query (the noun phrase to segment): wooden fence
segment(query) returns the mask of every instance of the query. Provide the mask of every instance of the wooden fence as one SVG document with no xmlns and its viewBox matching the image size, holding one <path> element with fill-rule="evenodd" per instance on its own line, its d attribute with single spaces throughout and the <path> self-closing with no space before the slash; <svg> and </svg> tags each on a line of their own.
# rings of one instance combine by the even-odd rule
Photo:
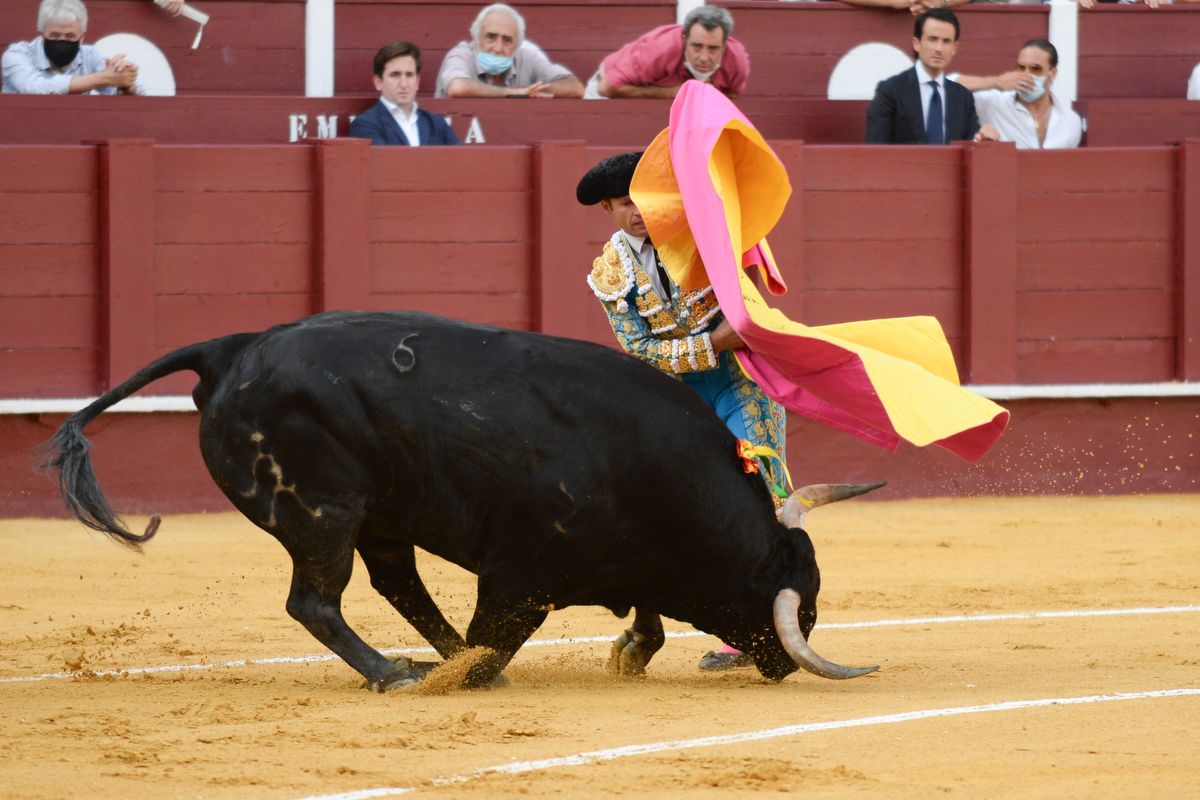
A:
<svg viewBox="0 0 1200 800">
<path fill-rule="evenodd" d="M 574 203 L 574 186 L 584 169 L 614 150 L 570 141 L 518 147 L 372 148 L 362 141 L 332 140 L 273 146 L 184 146 L 114 139 L 87 146 L 0 146 L 0 404 L 11 412 L 0 416 L 0 515 L 63 513 L 50 482 L 34 472 L 37 451 L 62 418 L 54 399 L 96 395 L 162 353 L 187 342 L 267 326 L 328 308 L 408 308 L 611 343 L 611 333 L 583 279 L 610 230 L 603 213 Z M 987 459 L 969 466 L 934 448 L 887 453 L 800 419 L 789 421 L 789 461 L 797 481 L 890 480 L 889 497 L 973 493 L 1191 491 L 1200 490 L 1200 462 L 1193 439 L 1200 423 L 1195 394 L 1171 392 L 1200 377 L 1200 140 L 1173 146 L 1024 153 L 1002 144 L 919 147 L 816 146 L 788 140 L 774 144 L 793 181 L 794 195 L 771 241 L 792 290 L 779 304 L 793 318 L 812 324 L 903 314 L 933 314 L 943 322 L 965 380 L 1035 391 L 1041 385 L 1080 384 L 1081 398 L 1005 401 L 1014 414 L 1011 428 Z M 98 471 L 112 501 L 125 512 L 228 508 L 206 476 L 195 445 L 195 413 L 107 414 L 90 427 Z M 186 395 L 193 376 L 177 375 L 149 386 L 142 395 Z M 1097 398 L 1089 382 L 1126 386 Z"/>
<path fill-rule="evenodd" d="M 359 140 L 330 140 L 292 146 L 201 147 L 157 145 L 147 140 L 114 140 L 88 146 L 0 146 L 0 369 L 5 397 L 87 396 L 112 385 L 151 358 L 188 342 L 277 323 L 325 309 L 406 307 L 484 322 L 606 341 L 610 336 L 583 279 L 609 228 L 601 212 L 576 205 L 573 190 L 583 170 L 613 149 L 563 141 L 523 147 L 373 148 Z M 813 325 L 880 316 L 933 314 L 943 322 L 966 379 L 976 383 L 1153 382 L 1200 378 L 1200 141 L 1174 146 L 1023 153 L 1004 143 L 925 148 L 775 144 L 796 190 L 772 241 L 793 290 L 779 304 L 792 317 Z M 168 394 L 184 391 L 179 378 L 151 390 Z"/>
</svg>

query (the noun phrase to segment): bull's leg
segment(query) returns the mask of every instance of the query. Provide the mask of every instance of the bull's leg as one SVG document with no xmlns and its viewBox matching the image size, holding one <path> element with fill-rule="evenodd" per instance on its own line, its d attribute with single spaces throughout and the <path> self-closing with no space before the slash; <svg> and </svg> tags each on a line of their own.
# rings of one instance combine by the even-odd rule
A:
<svg viewBox="0 0 1200 800">
<path fill-rule="evenodd" d="M 416 568 L 414 548 L 408 544 L 376 539 L 368 541 L 360 540 L 357 547 L 370 575 L 371 584 L 438 653 L 444 659 L 449 659 L 466 647 L 464 639 L 447 621 L 429 594 Z"/>
<path fill-rule="evenodd" d="M 635 609 L 635 617 L 632 626 L 614 641 L 611 651 L 608 667 L 611 672 L 624 676 L 640 676 L 645 674 L 645 669 L 656 652 L 665 644 L 665 636 L 660 616 L 656 613 L 639 607 Z"/>
<path fill-rule="evenodd" d="M 293 561 L 293 574 L 286 606 L 288 613 L 299 622 L 317 639 L 363 676 L 372 690 L 380 692 L 394 685 L 405 685 L 417 681 L 420 677 L 404 663 L 394 663 L 371 647 L 346 623 L 341 610 L 341 597 L 351 575 L 353 563 L 353 535 L 358 523 L 357 516 L 325 504 L 319 517 L 307 512 L 296 514 L 282 513 L 276 529 L 272 531 L 288 551 Z"/>
<path fill-rule="evenodd" d="M 463 681 L 463 686 L 467 688 L 478 688 L 490 685 L 495 681 L 517 651 L 543 622 L 547 615 L 547 609 L 526 601 L 519 604 L 506 603 L 490 597 L 481 588 L 476 610 L 468 629 L 466 639 L 467 647 L 484 647 L 492 651 L 472 665 Z"/>
</svg>

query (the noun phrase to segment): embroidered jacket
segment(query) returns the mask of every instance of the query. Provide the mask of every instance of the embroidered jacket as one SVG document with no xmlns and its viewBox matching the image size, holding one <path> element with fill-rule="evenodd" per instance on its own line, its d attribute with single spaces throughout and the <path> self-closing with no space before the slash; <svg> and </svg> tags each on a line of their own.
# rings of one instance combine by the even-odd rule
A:
<svg viewBox="0 0 1200 800">
<path fill-rule="evenodd" d="M 717 369 L 721 360 L 713 349 L 709 333 L 721 321 L 720 310 L 711 287 L 693 291 L 684 291 L 675 286 L 669 300 L 663 301 L 654 289 L 649 276 L 633 254 L 624 236 L 618 231 L 604 247 L 603 254 L 594 261 L 588 284 L 601 301 L 617 339 L 623 349 L 665 372 L 675 375 Z"/>
</svg>

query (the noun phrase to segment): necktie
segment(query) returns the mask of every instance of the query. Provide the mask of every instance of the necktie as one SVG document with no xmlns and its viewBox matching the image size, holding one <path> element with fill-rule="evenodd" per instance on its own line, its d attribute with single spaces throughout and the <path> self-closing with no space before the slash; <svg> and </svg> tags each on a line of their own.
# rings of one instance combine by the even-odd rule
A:
<svg viewBox="0 0 1200 800">
<path fill-rule="evenodd" d="M 669 277 L 661 261 L 658 257 L 656 249 L 651 241 L 648 237 L 643 244 L 642 261 L 645 266 L 648 263 L 653 265 L 661 284 L 664 294 L 664 298 L 670 296 L 671 288 Z"/>
<path fill-rule="evenodd" d="M 943 128 L 943 111 L 937 81 L 932 79 L 929 84 L 932 88 L 932 95 L 929 102 L 928 117 L 926 123 L 926 144 L 944 144 L 945 140 Z"/>
<path fill-rule="evenodd" d="M 669 276 L 664 266 L 659 259 L 655 255 L 655 261 L 662 286 L 667 295 L 670 295 L 671 291 L 671 284 Z"/>
</svg>

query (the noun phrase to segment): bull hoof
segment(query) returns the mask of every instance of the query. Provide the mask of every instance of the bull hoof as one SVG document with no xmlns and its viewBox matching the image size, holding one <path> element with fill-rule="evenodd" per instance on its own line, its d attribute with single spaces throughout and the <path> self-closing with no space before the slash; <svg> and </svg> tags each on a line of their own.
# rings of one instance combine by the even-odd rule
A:
<svg viewBox="0 0 1200 800">
<path fill-rule="evenodd" d="M 363 687 L 376 694 L 382 694 L 392 690 L 404 688 L 412 686 L 420 682 L 420 678 L 411 673 L 397 673 L 376 681 L 369 681 L 364 683 Z"/>
<path fill-rule="evenodd" d="M 610 653 L 608 668 L 609 672 L 625 677 L 643 677 L 653 652 L 646 647 L 646 637 L 629 629 L 614 640 Z"/>
<path fill-rule="evenodd" d="M 504 688 L 509 685 L 509 680 L 505 675 L 499 674 L 489 682 L 481 685 L 467 685 L 466 688 L 473 690 L 479 690 L 484 691 Z"/>
<path fill-rule="evenodd" d="M 701 659 L 699 663 L 699 669 L 705 671 L 719 671 L 744 668 L 754 666 L 753 658 L 749 654 L 738 652 L 737 653 L 708 651 Z"/>
<path fill-rule="evenodd" d="M 388 675 L 376 681 L 370 681 L 364 682 L 363 687 L 380 694 L 395 689 L 410 687 L 422 681 L 428 673 L 442 662 L 433 662 L 413 661 L 404 657 L 399 657 L 393 660 L 394 668 Z"/>
</svg>

